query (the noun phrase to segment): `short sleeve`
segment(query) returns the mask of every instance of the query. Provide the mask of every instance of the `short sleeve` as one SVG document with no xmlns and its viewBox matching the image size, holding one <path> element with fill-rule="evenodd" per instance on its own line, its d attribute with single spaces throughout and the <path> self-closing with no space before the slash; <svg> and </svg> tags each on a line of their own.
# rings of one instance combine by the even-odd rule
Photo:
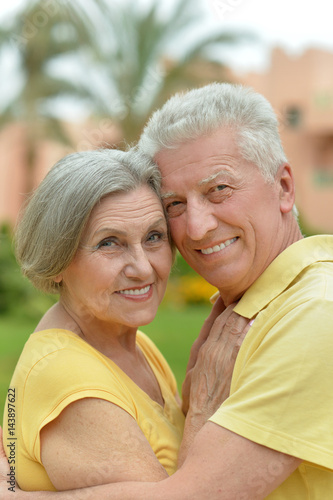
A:
<svg viewBox="0 0 333 500">
<path fill-rule="evenodd" d="M 116 404 L 136 419 L 136 411 L 131 395 L 126 386 L 117 374 L 117 370 L 112 371 L 103 356 L 97 357 L 83 350 L 78 349 L 73 346 L 50 352 L 38 360 L 29 371 L 24 385 L 22 407 L 22 434 L 26 448 L 34 459 L 40 462 L 40 432 L 42 428 L 56 418 L 68 405 L 77 400 L 88 397 L 100 398 Z"/>
<path fill-rule="evenodd" d="M 277 321 L 252 355 L 246 362 L 235 385 L 233 394 L 226 400 L 210 420 L 246 438 L 275 450 L 295 456 L 303 460 L 333 470 L 333 404 L 332 391 L 333 369 L 333 330 L 332 326 L 333 302 L 325 299 L 308 300 L 289 313 L 281 321 Z"/>
</svg>

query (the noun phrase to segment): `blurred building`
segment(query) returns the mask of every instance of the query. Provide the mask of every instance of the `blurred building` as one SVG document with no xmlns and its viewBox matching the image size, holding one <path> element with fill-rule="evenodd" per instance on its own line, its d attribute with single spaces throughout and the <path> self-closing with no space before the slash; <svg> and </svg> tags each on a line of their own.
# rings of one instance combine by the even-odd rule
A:
<svg viewBox="0 0 333 500">
<path fill-rule="evenodd" d="M 25 126 L 21 124 L 10 124 L 0 132 L 0 223 L 8 223 L 13 226 L 17 219 L 20 209 L 26 198 L 27 186 L 37 186 L 49 170 L 56 162 L 69 153 L 94 149 L 121 141 L 120 130 L 108 119 L 77 124 L 73 123 L 63 124 L 72 143 L 72 147 L 66 146 L 58 142 L 42 140 L 39 145 L 33 171 L 30 170 L 27 164 L 27 153 L 28 149 L 26 141 L 27 136 Z"/>
<path fill-rule="evenodd" d="M 270 70 L 263 74 L 250 74 L 236 78 L 243 83 L 251 86 L 262 94 L 270 101 L 278 116 L 281 124 L 281 135 L 284 148 L 294 171 L 296 182 L 297 204 L 303 221 L 308 228 L 322 232 L 333 233 L 333 53 L 312 49 L 305 52 L 299 57 L 290 56 L 280 49 L 276 48 L 272 53 Z"/>
<path fill-rule="evenodd" d="M 236 75 L 222 66 L 211 63 L 203 62 L 189 68 L 190 76 L 199 75 L 199 86 L 214 81 L 221 81 L 227 79 L 249 85 L 264 95 L 272 104 L 281 122 L 281 134 L 284 147 L 295 174 L 297 193 L 296 201 L 304 224 L 310 230 L 321 232 L 333 233 L 333 53 L 312 49 L 297 58 L 289 56 L 277 47 L 272 53 L 271 65 L 267 73 L 257 74 Z M 0 222 L 14 222 L 24 197 L 27 168 L 25 164 L 25 138 L 24 127 L 17 125 L 10 125 L 0 133 Z M 92 149 L 101 145 L 104 141 L 115 142 L 119 139 L 119 133 L 109 120 L 104 122 L 73 127 L 71 132 L 74 138 L 75 150 Z M 41 145 L 34 175 L 35 185 L 39 182 L 51 165 L 70 150 L 58 144 L 44 142 Z"/>
</svg>

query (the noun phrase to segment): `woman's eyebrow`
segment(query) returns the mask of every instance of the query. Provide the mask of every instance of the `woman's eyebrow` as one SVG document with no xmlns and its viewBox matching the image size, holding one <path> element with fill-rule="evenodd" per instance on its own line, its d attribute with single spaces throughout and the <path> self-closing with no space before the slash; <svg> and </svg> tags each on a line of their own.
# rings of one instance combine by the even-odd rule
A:
<svg viewBox="0 0 333 500">
<path fill-rule="evenodd" d="M 119 229 L 114 228 L 110 227 L 104 227 L 97 230 L 97 231 L 93 233 L 93 236 L 99 235 L 102 233 L 108 233 L 116 235 L 125 236 L 126 236 L 127 233 L 126 232 Z"/>
<path fill-rule="evenodd" d="M 118 228 L 113 228 L 108 226 L 99 229 L 92 235 L 94 236 L 99 235 L 104 233 L 108 233 L 113 235 L 116 236 L 127 236 L 127 232 Z M 146 230 L 149 231 L 155 227 L 160 225 L 161 224 L 166 224 L 165 218 L 163 217 L 159 217 L 159 218 L 155 220 L 148 226 Z"/>
</svg>

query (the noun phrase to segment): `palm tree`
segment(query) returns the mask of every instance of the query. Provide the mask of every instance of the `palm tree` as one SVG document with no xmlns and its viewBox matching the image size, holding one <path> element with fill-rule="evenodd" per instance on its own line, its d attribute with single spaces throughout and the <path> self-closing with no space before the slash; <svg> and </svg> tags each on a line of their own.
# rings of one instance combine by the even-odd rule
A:
<svg viewBox="0 0 333 500">
<path fill-rule="evenodd" d="M 91 98 L 91 94 L 85 86 L 55 70 L 54 65 L 60 62 L 60 57 L 64 64 L 67 57 L 72 57 L 74 53 L 80 54 L 84 48 L 90 48 L 94 46 L 93 30 L 89 26 L 90 21 L 87 13 L 76 4 L 60 0 L 56 2 L 46 2 L 42 0 L 32 0 L 19 12 L 6 21 L 6 26 L 0 29 L 0 49 L 4 52 L 9 51 L 19 59 L 19 75 L 21 82 L 20 88 L 12 98 L 1 111 L 0 127 L 11 121 L 20 122 L 25 127 L 26 145 L 26 192 L 30 192 L 34 184 L 34 168 L 38 146 L 43 138 L 53 139 L 70 146 L 71 142 L 64 128 L 62 120 L 56 115 L 57 99 L 69 96 L 73 98 Z"/>
<path fill-rule="evenodd" d="M 198 80 L 189 70 L 190 66 L 207 58 L 207 50 L 251 39 L 249 34 L 228 33 L 220 30 L 208 33 L 207 20 L 204 16 L 199 1 L 177 0 L 171 11 L 162 13 L 161 8 L 167 4 L 158 0 L 153 0 L 145 10 L 139 2 L 131 2 L 117 3 L 105 2 L 101 9 L 103 14 L 97 39 L 99 57 L 95 69 L 95 85 L 101 98 L 97 107 L 100 116 L 112 117 L 120 126 L 124 137 L 128 143 L 137 140 L 144 124 L 154 108 L 158 107 L 176 90 L 198 84 Z M 189 33 L 195 33 L 195 38 L 189 39 Z"/>
<path fill-rule="evenodd" d="M 6 28 L 0 28 L 0 50 L 10 49 L 16 53 L 20 63 L 21 87 L 0 113 L 0 126 L 13 120 L 23 123 L 26 128 L 26 192 L 30 192 L 34 183 L 34 169 L 39 143 L 45 137 L 70 145 L 70 140 L 63 125 L 63 117 L 56 112 L 67 97 L 79 101 L 94 116 L 111 119 L 118 124 L 127 142 L 135 141 L 152 110 L 164 102 L 170 94 L 182 87 L 196 85 L 198 80 L 189 70 L 191 63 L 207 58 L 207 49 L 244 40 L 244 36 L 219 31 L 211 33 L 203 29 L 205 24 L 199 1 L 177 0 L 171 9 L 169 3 L 154 0 L 145 8 L 138 2 L 127 2 L 123 0 L 59 0 L 50 2 L 43 0 L 30 0 L 20 12 L 7 21 Z M 187 38 L 190 32 L 195 32 L 195 40 Z M 162 12 L 161 8 L 169 5 L 169 12 Z M 70 75 L 66 76 L 69 64 L 72 70 Z M 174 46 L 184 48 L 175 53 Z"/>
</svg>

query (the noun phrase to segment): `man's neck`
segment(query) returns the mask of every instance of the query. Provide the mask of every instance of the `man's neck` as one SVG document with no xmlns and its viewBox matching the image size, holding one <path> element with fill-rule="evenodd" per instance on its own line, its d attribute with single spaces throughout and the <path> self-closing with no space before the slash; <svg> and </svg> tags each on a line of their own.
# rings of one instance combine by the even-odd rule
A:
<svg viewBox="0 0 333 500">
<path fill-rule="evenodd" d="M 246 287 L 232 288 L 228 289 L 224 287 L 219 288 L 220 295 L 226 307 L 230 305 L 239 301 L 244 294 L 261 275 L 274 260 L 287 248 L 298 241 L 304 238 L 297 223 L 295 219 L 290 226 L 290 231 L 286 232 L 286 238 L 282 241 L 279 249 L 276 253 L 274 257 L 269 261 L 264 269 L 250 282 L 246 284 Z"/>
</svg>

